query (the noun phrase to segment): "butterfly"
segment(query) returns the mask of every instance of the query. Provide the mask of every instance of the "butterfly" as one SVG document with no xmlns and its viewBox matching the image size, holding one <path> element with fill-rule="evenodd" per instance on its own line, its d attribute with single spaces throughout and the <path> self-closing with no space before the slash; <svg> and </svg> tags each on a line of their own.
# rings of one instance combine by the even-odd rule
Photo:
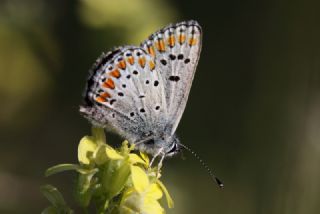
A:
<svg viewBox="0 0 320 214">
<path fill-rule="evenodd" d="M 185 109 L 201 50 L 202 38 L 202 31 L 200 25 L 195 21 L 191 20 L 169 25 L 154 33 L 139 46 L 122 46 L 100 56 L 91 69 L 84 93 L 84 100 L 79 112 L 94 125 L 114 132 L 126 139 L 139 150 L 153 155 L 172 156 L 180 150 L 181 144 L 175 132 Z"/>
</svg>

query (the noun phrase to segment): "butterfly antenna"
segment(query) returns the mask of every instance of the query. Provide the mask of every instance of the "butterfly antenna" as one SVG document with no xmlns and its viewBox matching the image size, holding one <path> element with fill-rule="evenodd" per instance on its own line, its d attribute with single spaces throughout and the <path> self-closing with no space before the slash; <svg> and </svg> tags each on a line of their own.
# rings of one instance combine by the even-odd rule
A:
<svg viewBox="0 0 320 214">
<path fill-rule="evenodd" d="M 180 143 L 177 144 L 181 146 L 185 149 L 191 153 L 201 164 L 207 171 L 214 181 L 220 188 L 224 188 L 224 184 L 214 175 L 212 171 L 206 163 L 200 158 L 198 154 L 193 151 L 192 149 L 185 145 Z"/>
</svg>

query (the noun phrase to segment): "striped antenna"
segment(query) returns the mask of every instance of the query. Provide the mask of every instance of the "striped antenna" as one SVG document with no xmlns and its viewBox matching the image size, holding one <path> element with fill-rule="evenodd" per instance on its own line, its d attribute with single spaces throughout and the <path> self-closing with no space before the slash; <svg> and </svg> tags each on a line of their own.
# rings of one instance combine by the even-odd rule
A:
<svg viewBox="0 0 320 214">
<path fill-rule="evenodd" d="M 224 188 L 224 184 L 222 183 L 220 179 L 219 179 L 214 175 L 212 171 L 206 163 L 201 159 L 197 153 L 196 153 L 191 149 L 187 146 L 183 144 L 182 145 L 179 141 L 178 145 L 182 146 L 185 149 L 191 153 L 201 164 L 207 171 L 216 184 L 221 188 Z"/>
</svg>

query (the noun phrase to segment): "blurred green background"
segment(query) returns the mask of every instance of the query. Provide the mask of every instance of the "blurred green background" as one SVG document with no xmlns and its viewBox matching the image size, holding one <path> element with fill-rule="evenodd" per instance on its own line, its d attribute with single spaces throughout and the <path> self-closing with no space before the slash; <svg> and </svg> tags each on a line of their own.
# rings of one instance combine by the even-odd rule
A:
<svg viewBox="0 0 320 214">
<path fill-rule="evenodd" d="M 319 213 L 320 207 L 320 3 L 316 0 L 284 1 L 269 0 L 259 1 L 229 1 L 99 0 L 65 1 L 33 0 L 1 0 L 0 5 L 0 98 L 1 102 L 0 119 L 0 213 L 39 213 L 48 203 L 39 191 L 39 186 L 48 182 L 58 186 L 72 206 L 72 193 L 70 189 L 74 182 L 75 174 L 67 173 L 45 178 L 43 174 L 46 168 L 59 163 L 73 163 L 77 161 L 77 143 L 82 136 L 90 133 L 90 124 L 78 114 L 78 109 L 88 70 L 101 52 L 123 44 L 138 44 L 154 31 L 170 23 L 190 19 L 196 19 L 203 27 L 203 49 L 187 107 L 178 130 L 182 142 L 195 150 L 224 182 L 226 189 L 219 190 L 206 172 L 192 156 L 185 151 L 186 161 L 179 156 L 165 162 L 163 178 L 175 201 L 176 208 L 168 212 L 177 214 L 208 213 L 231 214 L 257 214 L 270 213 L 311 214 Z M 109 142 L 116 143 L 121 141 L 114 136 L 108 135 Z"/>
</svg>

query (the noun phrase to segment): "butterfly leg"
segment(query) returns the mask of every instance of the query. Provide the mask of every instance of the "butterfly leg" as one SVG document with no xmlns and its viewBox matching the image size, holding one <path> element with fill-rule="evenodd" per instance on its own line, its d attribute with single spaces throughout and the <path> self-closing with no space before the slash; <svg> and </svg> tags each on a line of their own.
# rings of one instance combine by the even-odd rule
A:
<svg viewBox="0 0 320 214">
<path fill-rule="evenodd" d="M 150 162 L 149 167 L 150 168 L 151 168 L 156 158 L 162 153 L 162 149 L 160 149 L 153 157 Z"/>
<path fill-rule="evenodd" d="M 162 166 L 163 161 L 165 157 L 165 153 L 162 153 L 162 155 L 157 167 L 157 172 L 156 177 L 159 178 L 160 176 L 160 174 Z"/>
<path fill-rule="evenodd" d="M 160 160 L 158 164 L 158 171 L 162 168 L 162 164 L 165 157 L 165 154 L 163 153 Z"/>
</svg>

